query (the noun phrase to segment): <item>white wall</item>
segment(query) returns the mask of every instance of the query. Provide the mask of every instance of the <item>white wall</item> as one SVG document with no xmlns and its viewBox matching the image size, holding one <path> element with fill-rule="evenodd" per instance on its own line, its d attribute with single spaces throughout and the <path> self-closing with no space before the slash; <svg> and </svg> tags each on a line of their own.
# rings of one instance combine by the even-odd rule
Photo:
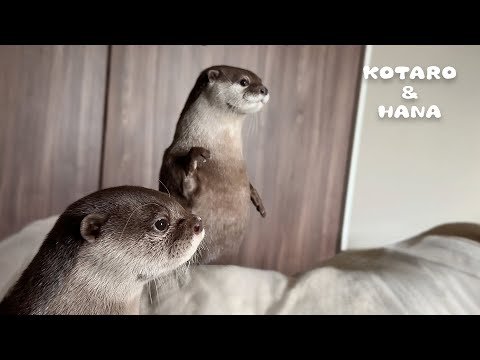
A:
<svg viewBox="0 0 480 360">
<path fill-rule="evenodd" d="M 402 240 L 441 223 L 459 221 L 480 222 L 480 46 L 374 46 L 367 47 L 365 65 L 376 66 L 424 66 L 436 65 L 440 67 L 452 66 L 458 71 L 454 80 L 362 80 L 362 84 L 347 195 L 346 209 L 342 240 L 342 249 L 349 249 L 379 246 Z M 378 105 L 397 106 L 401 104 L 423 106 L 437 105 L 442 113 L 441 119 L 380 119 L 378 115 Z M 414 102 L 401 98 L 402 86 L 412 85 L 420 98 Z"/>
</svg>

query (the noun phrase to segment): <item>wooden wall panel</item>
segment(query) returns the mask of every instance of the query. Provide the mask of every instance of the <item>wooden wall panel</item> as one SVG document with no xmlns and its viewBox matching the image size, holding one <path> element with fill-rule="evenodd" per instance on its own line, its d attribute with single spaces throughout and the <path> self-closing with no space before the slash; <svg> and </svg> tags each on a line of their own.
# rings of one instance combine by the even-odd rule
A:
<svg viewBox="0 0 480 360">
<path fill-rule="evenodd" d="M 17 230 L 30 221 L 61 212 L 72 202 L 99 188 L 103 122 L 108 46 L 0 46 L 0 170 L 0 239 Z"/>
<path fill-rule="evenodd" d="M 126 184 L 131 184 L 157 188 L 158 174 L 164 149 L 170 144 L 179 114 L 200 71 L 210 65 L 223 64 L 248 68 L 262 77 L 271 94 L 271 100 L 261 113 L 247 120 L 245 127 L 245 149 L 250 177 L 263 198 L 268 218 L 263 219 L 252 209 L 252 219 L 249 233 L 235 264 L 282 271 L 290 274 L 307 269 L 314 264 L 335 254 L 340 231 L 347 166 L 362 53 L 362 46 L 113 46 L 112 52 L 104 165 L 103 187 Z"/>
</svg>

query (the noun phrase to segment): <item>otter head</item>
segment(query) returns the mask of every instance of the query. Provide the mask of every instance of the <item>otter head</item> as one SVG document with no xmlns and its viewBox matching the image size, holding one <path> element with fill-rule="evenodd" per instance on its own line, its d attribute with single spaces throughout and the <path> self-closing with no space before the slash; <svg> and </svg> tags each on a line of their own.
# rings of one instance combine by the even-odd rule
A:
<svg viewBox="0 0 480 360">
<path fill-rule="evenodd" d="M 135 186 L 122 186 L 99 191 L 80 200 L 69 208 L 63 216 L 74 214 L 81 219 L 78 230 L 83 242 L 81 257 L 89 259 L 89 263 L 94 265 L 91 271 L 107 272 L 114 277 L 147 281 L 175 269 L 185 263 L 193 256 L 204 236 L 204 231 L 201 219 L 185 210 L 177 201 L 162 192 Z"/>
<path fill-rule="evenodd" d="M 203 71 L 200 77 L 204 83 L 205 94 L 209 101 L 218 108 L 232 111 L 243 115 L 258 112 L 268 101 L 270 96 L 267 87 L 263 85 L 262 80 L 255 74 L 249 70 L 228 66 L 213 66 Z"/>
</svg>

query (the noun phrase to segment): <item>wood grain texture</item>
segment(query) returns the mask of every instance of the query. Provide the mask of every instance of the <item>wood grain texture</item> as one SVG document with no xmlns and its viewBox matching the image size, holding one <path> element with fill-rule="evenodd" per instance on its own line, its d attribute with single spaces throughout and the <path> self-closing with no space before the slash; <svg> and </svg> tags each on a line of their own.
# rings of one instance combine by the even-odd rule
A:
<svg viewBox="0 0 480 360">
<path fill-rule="evenodd" d="M 61 212 L 72 202 L 85 195 L 98 189 L 99 183 L 108 46 L 0 46 L 0 167 L 2 174 L 0 181 L 0 238 L 20 229 L 27 222 Z"/>
<path fill-rule="evenodd" d="M 289 274 L 302 271 L 335 254 L 340 230 L 346 176 L 362 52 L 362 46 L 114 46 L 112 51 L 104 166 L 103 187 L 125 184 L 131 184 L 157 188 L 158 175 L 164 150 L 171 143 L 176 123 L 188 95 L 200 71 L 209 66 L 223 64 L 248 68 L 260 76 L 270 91 L 271 99 L 262 112 L 247 120 L 244 128 L 245 152 L 250 179 L 261 195 L 267 211 L 267 218 L 262 219 L 253 207 L 250 230 L 236 264 L 260 268 L 279 270 Z"/>
</svg>

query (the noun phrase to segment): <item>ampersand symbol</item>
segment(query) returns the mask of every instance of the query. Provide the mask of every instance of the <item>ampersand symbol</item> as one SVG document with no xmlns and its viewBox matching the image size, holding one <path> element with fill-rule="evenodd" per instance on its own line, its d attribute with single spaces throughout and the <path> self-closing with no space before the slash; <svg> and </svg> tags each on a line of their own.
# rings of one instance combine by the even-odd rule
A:
<svg viewBox="0 0 480 360">
<path fill-rule="evenodd" d="M 417 99 L 418 97 L 417 93 L 412 91 L 414 90 L 412 86 L 405 86 L 404 88 L 403 86 L 403 91 L 402 98 L 407 99 Z"/>
</svg>

